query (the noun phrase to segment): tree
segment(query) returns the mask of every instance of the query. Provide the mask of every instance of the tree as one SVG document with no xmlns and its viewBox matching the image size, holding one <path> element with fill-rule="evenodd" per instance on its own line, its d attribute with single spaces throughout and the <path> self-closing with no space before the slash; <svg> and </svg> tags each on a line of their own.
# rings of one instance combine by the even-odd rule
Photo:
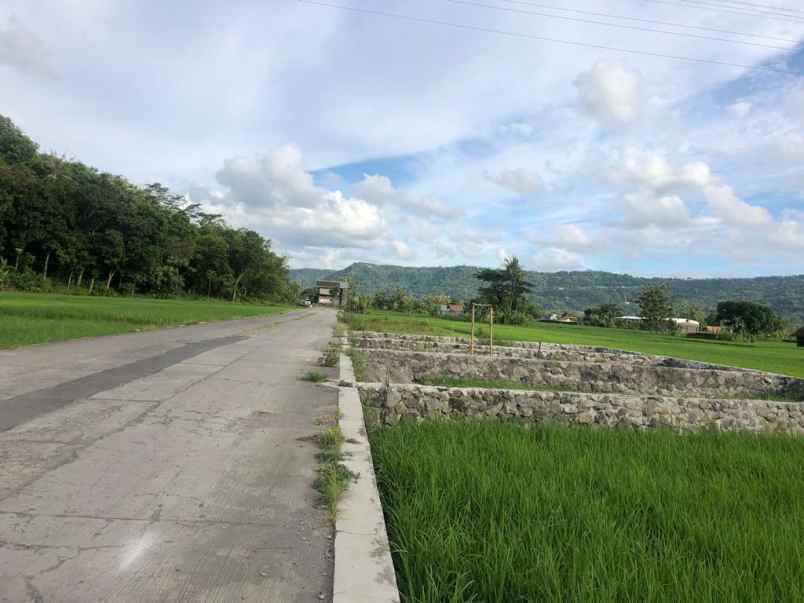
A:
<svg viewBox="0 0 804 603">
<path fill-rule="evenodd" d="M 782 330 L 784 326 L 782 320 L 768 307 L 757 303 L 745 301 L 726 301 L 718 303 L 714 320 L 722 326 L 728 327 L 736 334 L 750 340 L 761 335 L 773 335 Z"/>
<path fill-rule="evenodd" d="M 616 304 L 603 304 L 599 306 L 586 309 L 584 313 L 584 322 L 595 326 L 610 327 L 614 326 L 617 318 L 623 315 L 623 311 L 622 307 Z"/>
<path fill-rule="evenodd" d="M 693 303 L 685 301 L 683 301 L 675 305 L 674 313 L 676 317 L 683 318 L 696 321 L 703 324 L 706 320 L 706 315 L 700 307 Z"/>
<path fill-rule="evenodd" d="M 199 207 L 160 184 L 137 186 L 118 176 L 102 173 L 79 162 L 37 152 L 37 147 L 8 118 L 0 116 L 0 260 L 5 259 L 19 274 L 14 276 L 15 286 L 40 287 L 44 277 L 62 279 L 70 287 L 87 282 L 92 290 L 100 278 L 109 291 L 116 281 L 117 287 L 128 291 L 164 295 L 181 294 L 187 290 L 236 299 L 247 292 L 250 296 L 278 301 L 295 301 L 300 287 L 290 280 L 286 259 L 271 250 L 271 242 L 255 231 L 232 229 L 217 216 L 203 213 Z"/>
<path fill-rule="evenodd" d="M 673 308 L 672 309 L 671 298 L 669 287 L 665 286 L 653 286 L 642 289 L 636 301 L 640 308 L 640 313 L 642 320 L 643 327 L 650 330 L 659 331 L 668 330 Z"/>
<path fill-rule="evenodd" d="M 479 298 L 481 302 L 494 305 L 496 309 L 496 315 L 499 321 L 505 323 L 519 322 L 524 315 L 530 310 L 530 304 L 527 297 L 532 289 L 532 284 L 527 281 L 525 273 L 516 257 L 507 258 L 502 269 L 484 269 L 476 274 L 476 278 L 486 283 L 479 288 Z"/>
<path fill-rule="evenodd" d="M 0 115 L 0 160 L 10 165 L 27 162 L 36 157 L 38 146 L 30 139 L 7 117 Z"/>
</svg>

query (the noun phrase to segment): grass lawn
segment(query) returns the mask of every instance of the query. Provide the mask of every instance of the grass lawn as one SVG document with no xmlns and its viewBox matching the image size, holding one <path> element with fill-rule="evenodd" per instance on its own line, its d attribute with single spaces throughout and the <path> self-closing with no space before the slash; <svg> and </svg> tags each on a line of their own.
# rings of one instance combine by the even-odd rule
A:
<svg viewBox="0 0 804 603">
<path fill-rule="evenodd" d="M 539 323 L 535 326 L 523 327 L 495 325 L 494 330 L 495 339 L 514 341 L 539 341 L 552 343 L 602 346 L 638 352 L 668 356 L 745 368 L 750 368 L 804 378 L 804 349 L 797 348 L 795 344 L 778 341 L 758 341 L 753 343 L 729 342 L 689 339 L 681 336 L 663 335 L 637 330 Z M 472 326 L 468 322 L 409 315 L 391 312 L 372 311 L 366 314 L 353 314 L 348 317 L 351 329 L 437 335 L 469 335 Z M 484 325 L 484 336 L 488 338 L 488 325 Z"/>
<path fill-rule="evenodd" d="M 82 337 L 114 334 L 186 324 L 273 314 L 290 310 L 291 306 L 234 304 L 221 301 L 162 299 L 127 297 L 98 297 L 0 292 L 0 349 L 38 343 L 53 342 Z"/>
<path fill-rule="evenodd" d="M 804 601 L 804 438 L 705 433 L 685 436 L 661 431 L 598 430 L 551 426 L 528 429 L 510 423 L 445 423 L 403 424 L 372 431 L 370 437 L 400 588 L 405 602 L 646 601 Z"/>
</svg>

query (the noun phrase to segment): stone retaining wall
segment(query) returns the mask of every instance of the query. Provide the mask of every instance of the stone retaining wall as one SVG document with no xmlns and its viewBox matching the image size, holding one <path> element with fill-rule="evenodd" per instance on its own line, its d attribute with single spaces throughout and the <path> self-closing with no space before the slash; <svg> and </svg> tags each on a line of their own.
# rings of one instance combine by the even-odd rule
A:
<svg viewBox="0 0 804 603">
<path fill-rule="evenodd" d="M 359 384 L 360 399 L 367 408 L 374 409 L 373 415 L 385 425 L 404 420 L 484 418 L 535 423 L 549 421 L 574 424 L 596 424 L 614 427 L 667 428 L 689 431 L 707 429 L 804 434 L 804 404 L 750 400 L 730 400 L 641 395 L 632 396 L 588 393 L 446 388 L 412 385 Z"/>
<path fill-rule="evenodd" d="M 664 360 L 656 357 L 605 350 L 598 351 L 576 350 L 563 348 L 559 346 L 545 344 L 541 347 L 505 346 L 494 346 L 493 351 L 495 357 L 507 357 L 572 361 L 603 362 L 611 362 L 627 358 L 630 362 L 646 364 L 655 364 Z M 384 338 L 353 338 L 352 343 L 355 347 L 366 350 L 386 349 L 390 350 L 431 352 L 442 353 L 470 353 L 471 349 L 469 342 L 465 340 L 450 342 L 423 340 Z M 475 343 L 475 353 L 479 355 L 490 355 L 489 346 Z"/>
<path fill-rule="evenodd" d="M 789 396 L 794 399 L 804 399 L 804 382 L 793 378 L 752 371 L 743 371 L 708 368 L 681 368 L 625 362 L 573 362 L 461 354 L 451 354 L 374 349 L 367 356 L 366 382 L 414 383 L 427 378 L 452 377 L 458 378 L 467 377 L 486 379 L 510 379 L 535 387 L 544 387 L 594 393 L 632 393 L 658 395 L 683 395 L 699 397 L 746 398 L 760 398 L 768 396 Z"/>
<path fill-rule="evenodd" d="M 694 361 L 646 354 L 603 347 L 599 347 L 535 342 L 507 342 L 504 346 L 495 345 L 493 350 L 496 357 L 508 357 L 557 360 L 572 362 L 625 362 L 636 364 L 667 366 L 678 368 L 707 368 L 719 370 L 724 366 Z M 350 339 L 353 346 L 371 351 L 376 349 L 446 353 L 470 353 L 470 344 L 468 338 L 415 335 L 404 335 L 388 333 L 358 331 L 351 334 Z M 475 353 L 479 355 L 490 355 L 489 345 L 476 340 L 475 345 Z M 733 371 L 758 372 L 748 369 L 728 368 Z"/>
</svg>

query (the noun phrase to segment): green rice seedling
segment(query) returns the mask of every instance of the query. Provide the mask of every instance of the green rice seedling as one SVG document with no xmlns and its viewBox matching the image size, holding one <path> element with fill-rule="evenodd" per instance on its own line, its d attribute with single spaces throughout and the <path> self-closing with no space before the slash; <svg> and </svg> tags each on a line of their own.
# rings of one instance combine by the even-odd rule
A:
<svg viewBox="0 0 804 603">
<path fill-rule="evenodd" d="M 492 422 L 437 422 L 377 428 L 370 431 L 375 468 L 385 512 L 399 586 L 406 602 L 474 601 L 497 603 L 517 601 L 804 601 L 804 439 L 790 436 L 763 436 L 735 433 L 702 433 L 682 435 L 664 431 L 598 430 L 549 425 L 526 427 Z"/>
</svg>

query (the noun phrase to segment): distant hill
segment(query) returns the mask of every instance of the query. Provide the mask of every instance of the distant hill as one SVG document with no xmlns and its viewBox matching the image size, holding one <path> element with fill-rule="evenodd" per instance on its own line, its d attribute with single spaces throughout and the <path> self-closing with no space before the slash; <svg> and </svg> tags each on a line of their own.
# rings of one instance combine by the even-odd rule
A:
<svg viewBox="0 0 804 603">
<path fill-rule="evenodd" d="M 605 303 L 619 303 L 629 312 L 637 309 L 631 302 L 643 287 L 660 284 L 670 284 L 675 300 L 686 300 L 708 310 L 713 309 L 720 300 L 747 300 L 765 303 L 778 313 L 794 323 L 804 322 L 804 275 L 782 277 L 682 279 L 676 278 L 647 278 L 597 271 L 577 271 L 549 273 L 528 272 L 528 278 L 534 286 L 533 301 L 548 310 L 564 310 L 581 311 L 590 306 Z M 433 294 L 446 294 L 460 300 L 468 300 L 477 293 L 478 283 L 475 275 L 480 268 L 469 266 L 439 267 L 409 267 L 356 263 L 342 270 L 332 271 L 313 269 L 291 270 L 291 277 L 306 287 L 313 286 L 318 279 L 351 279 L 360 292 L 372 294 L 378 291 L 400 287 L 417 297 Z"/>
</svg>

